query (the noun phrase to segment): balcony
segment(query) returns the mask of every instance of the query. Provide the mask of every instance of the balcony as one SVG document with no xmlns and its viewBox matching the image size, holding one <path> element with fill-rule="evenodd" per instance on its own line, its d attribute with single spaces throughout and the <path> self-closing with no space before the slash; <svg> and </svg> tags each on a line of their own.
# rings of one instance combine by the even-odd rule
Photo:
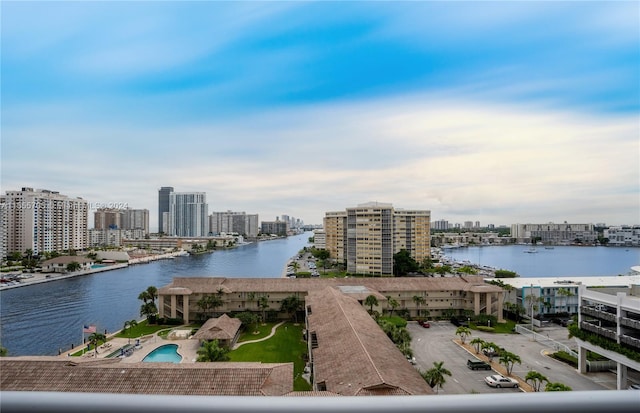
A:
<svg viewBox="0 0 640 413">
<path fill-rule="evenodd" d="M 167 413 L 171 412 L 192 413 L 210 412 L 219 413 L 259 413 L 263 412 L 276 413 L 302 412 L 309 413 L 331 413 L 335 412 L 364 413 L 395 412 L 399 413 L 430 412 L 464 413 L 473 412 L 510 413 L 516 411 L 520 413 L 535 413 L 562 409 L 563 413 L 599 413 L 612 410 L 618 413 L 638 413 L 638 392 L 631 390 L 610 391 L 589 391 L 479 394 L 415 396 L 333 397 L 250 397 L 224 396 L 182 396 L 54 392 L 3 392 L 0 407 L 3 413 L 23 412 L 58 413 L 92 412 L 104 413 L 117 411 Z"/>
</svg>

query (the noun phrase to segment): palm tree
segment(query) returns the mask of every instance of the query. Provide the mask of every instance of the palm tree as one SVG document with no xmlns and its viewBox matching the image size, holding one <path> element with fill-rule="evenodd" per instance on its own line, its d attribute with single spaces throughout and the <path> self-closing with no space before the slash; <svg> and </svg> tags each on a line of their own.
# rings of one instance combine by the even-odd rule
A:
<svg viewBox="0 0 640 413">
<path fill-rule="evenodd" d="M 417 295 L 416 295 L 412 297 L 412 299 L 417 307 L 417 315 L 419 318 L 420 314 L 420 307 L 422 303 L 423 305 L 426 301 L 424 297 Z"/>
<path fill-rule="evenodd" d="M 499 363 L 504 365 L 507 371 L 507 375 L 510 375 L 515 363 L 521 364 L 521 358 L 517 355 L 513 353 L 506 351 L 502 351 L 499 355 Z"/>
<path fill-rule="evenodd" d="M 438 393 L 438 389 L 442 387 L 442 385 L 446 383 L 445 375 L 452 376 L 452 373 L 447 369 L 443 367 L 444 361 L 438 362 L 433 362 L 434 367 L 425 372 L 420 373 L 431 388 L 436 388 L 436 392 Z"/>
<path fill-rule="evenodd" d="M 229 360 L 228 349 L 219 345 L 218 340 L 213 340 L 204 342 L 203 344 L 197 351 L 198 356 L 197 361 L 200 362 L 206 362 L 227 361 Z"/>
<path fill-rule="evenodd" d="M 266 323 L 266 310 L 269 306 L 269 302 L 267 296 L 262 295 L 258 300 L 258 305 L 260 308 L 262 312 L 262 323 Z"/>
<path fill-rule="evenodd" d="M 132 328 L 137 326 L 138 324 L 137 320 L 134 319 L 127 321 L 124 322 L 124 328 L 125 332 L 128 332 L 128 336 L 129 342 L 130 344 L 131 333 L 130 335 L 131 331 Z"/>
<path fill-rule="evenodd" d="M 553 382 L 555 383 L 548 382 L 545 387 L 545 391 L 549 392 L 552 391 L 572 391 L 571 387 L 565 385 L 561 383 Z"/>
<path fill-rule="evenodd" d="M 534 391 L 535 392 L 539 392 L 541 386 L 543 382 L 548 382 L 548 381 L 547 377 L 536 371 L 532 370 L 531 370 L 526 374 L 525 379 L 526 382 L 531 382 L 531 385 Z"/>
<path fill-rule="evenodd" d="M 373 306 L 377 306 L 378 305 L 378 301 L 376 297 L 374 295 L 370 295 L 365 298 L 364 304 L 370 306 L 370 308 L 369 313 L 372 314 L 373 312 Z"/>
<path fill-rule="evenodd" d="M 462 344 L 464 344 L 467 337 L 471 335 L 471 330 L 467 327 L 461 326 L 457 328 L 455 334 L 460 336 L 460 337 Z"/>
<path fill-rule="evenodd" d="M 482 344 L 486 342 L 482 339 L 478 337 L 477 337 L 470 341 L 471 346 L 472 345 L 473 345 L 476 351 L 476 353 L 477 355 L 480 351 Z"/>
<path fill-rule="evenodd" d="M 389 307 L 391 307 L 390 314 L 390 316 L 393 316 L 393 313 L 395 309 L 399 306 L 399 302 L 390 296 L 387 296 L 387 302 Z"/>
<path fill-rule="evenodd" d="M 289 314 L 293 314 L 294 321 L 297 325 L 297 313 L 300 308 L 302 303 L 299 298 L 295 295 L 291 295 L 282 300 L 281 305 L 281 311 L 285 312 Z"/>
<path fill-rule="evenodd" d="M 247 299 L 250 304 L 256 301 L 256 294 L 255 292 L 251 292 L 247 294 Z"/>
<path fill-rule="evenodd" d="M 98 354 L 98 345 L 100 342 L 104 342 L 106 341 L 106 337 L 104 334 L 95 332 L 97 333 L 92 333 L 88 338 L 89 343 L 94 345 L 94 347 L 96 355 Z"/>
</svg>

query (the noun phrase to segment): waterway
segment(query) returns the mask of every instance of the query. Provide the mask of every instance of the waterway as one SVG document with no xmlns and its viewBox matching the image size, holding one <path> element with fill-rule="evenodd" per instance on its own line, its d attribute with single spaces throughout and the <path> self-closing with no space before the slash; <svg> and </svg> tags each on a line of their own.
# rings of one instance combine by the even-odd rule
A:
<svg viewBox="0 0 640 413">
<path fill-rule="evenodd" d="M 521 245 L 505 246 L 467 247 L 444 250 L 445 257 L 461 262 L 467 261 L 473 264 L 507 270 L 516 272 L 520 277 L 564 277 L 613 276 L 630 274 L 630 267 L 640 265 L 640 248 L 608 247 L 555 246 L 551 249 L 547 249 L 541 246 L 535 248 L 535 253 L 528 252 L 531 246 Z"/>
<path fill-rule="evenodd" d="M 141 303 L 137 298 L 140 292 L 152 285 L 160 288 L 170 283 L 174 277 L 208 277 L 219 276 L 241 278 L 279 278 L 288 260 L 307 245 L 310 233 L 251 244 L 233 249 L 136 265 L 121 269 L 0 291 L 0 341 L 9 351 L 9 355 L 55 355 L 81 343 L 83 325 L 95 324 L 101 332 L 120 330 L 126 320 L 140 319 L 139 311 Z M 640 265 L 640 248 L 570 247 L 555 247 L 552 251 L 541 248 L 534 254 L 524 253 L 526 246 L 516 246 L 470 247 L 447 251 L 446 255 L 452 259 L 514 271 L 524 277 L 563 276 L 594 276 L 628 274 L 631 266 Z"/>
<path fill-rule="evenodd" d="M 309 244 L 308 240 L 312 233 L 308 233 L 245 245 L 232 249 L 135 265 L 122 269 L 65 279 L 0 291 L 0 340 L 2 345 L 8 349 L 10 355 L 55 355 L 81 343 L 83 325 L 95 324 L 100 332 L 120 330 L 126 320 L 140 319 L 139 310 L 142 302 L 136 297 L 149 286 L 161 287 L 170 283 L 174 277 L 209 277 L 220 276 L 238 278 L 276 278 L 281 276 L 288 260 Z"/>
</svg>

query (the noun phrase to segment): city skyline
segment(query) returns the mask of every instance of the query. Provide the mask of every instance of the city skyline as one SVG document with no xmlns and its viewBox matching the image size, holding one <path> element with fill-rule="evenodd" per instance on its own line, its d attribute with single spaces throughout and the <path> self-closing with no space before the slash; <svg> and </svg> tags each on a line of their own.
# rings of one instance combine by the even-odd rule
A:
<svg viewBox="0 0 640 413">
<path fill-rule="evenodd" d="M 637 226 L 640 213 L 639 138 L 640 76 L 639 4 L 635 2 L 412 2 L 408 3 L 206 2 L 188 3 L 66 2 L 3 2 L 2 25 L 2 192 L 28 187 L 48 189 L 95 203 L 127 203 L 130 207 L 149 209 L 150 231 L 158 230 L 158 189 L 168 185 L 185 192 L 206 192 L 210 211 L 246 211 L 268 221 L 287 213 L 309 224 L 321 224 L 325 213 L 373 201 L 391 203 L 400 208 L 430 210 L 432 219 L 459 223 L 470 220 L 490 224 L 563 222 Z"/>
</svg>

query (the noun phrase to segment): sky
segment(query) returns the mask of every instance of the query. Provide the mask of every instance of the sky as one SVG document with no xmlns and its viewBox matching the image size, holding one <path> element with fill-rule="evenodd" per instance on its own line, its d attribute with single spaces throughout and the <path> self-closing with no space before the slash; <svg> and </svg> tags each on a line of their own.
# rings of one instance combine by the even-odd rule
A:
<svg viewBox="0 0 640 413">
<path fill-rule="evenodd" d="M 395 208 L 429 210 L 433 220 L 501 225 L 556 222 L 640 225 L 640 5 L 639 1 L 433 2 L 175 1 L 43 2 L 1 1 L 0 191 L 29 187 L 48 189 L 98 205 L 121 204 L 150 210 L 151 231 L 157 230 L 158 189 L 170 185 L 178 192 L 206 192 L 209 212 L 233 210 L 259 215 L 260 222 L 287 215 L 320 225 L 325 214 L 373 201 L 392 203 Z"/>
</svg>

